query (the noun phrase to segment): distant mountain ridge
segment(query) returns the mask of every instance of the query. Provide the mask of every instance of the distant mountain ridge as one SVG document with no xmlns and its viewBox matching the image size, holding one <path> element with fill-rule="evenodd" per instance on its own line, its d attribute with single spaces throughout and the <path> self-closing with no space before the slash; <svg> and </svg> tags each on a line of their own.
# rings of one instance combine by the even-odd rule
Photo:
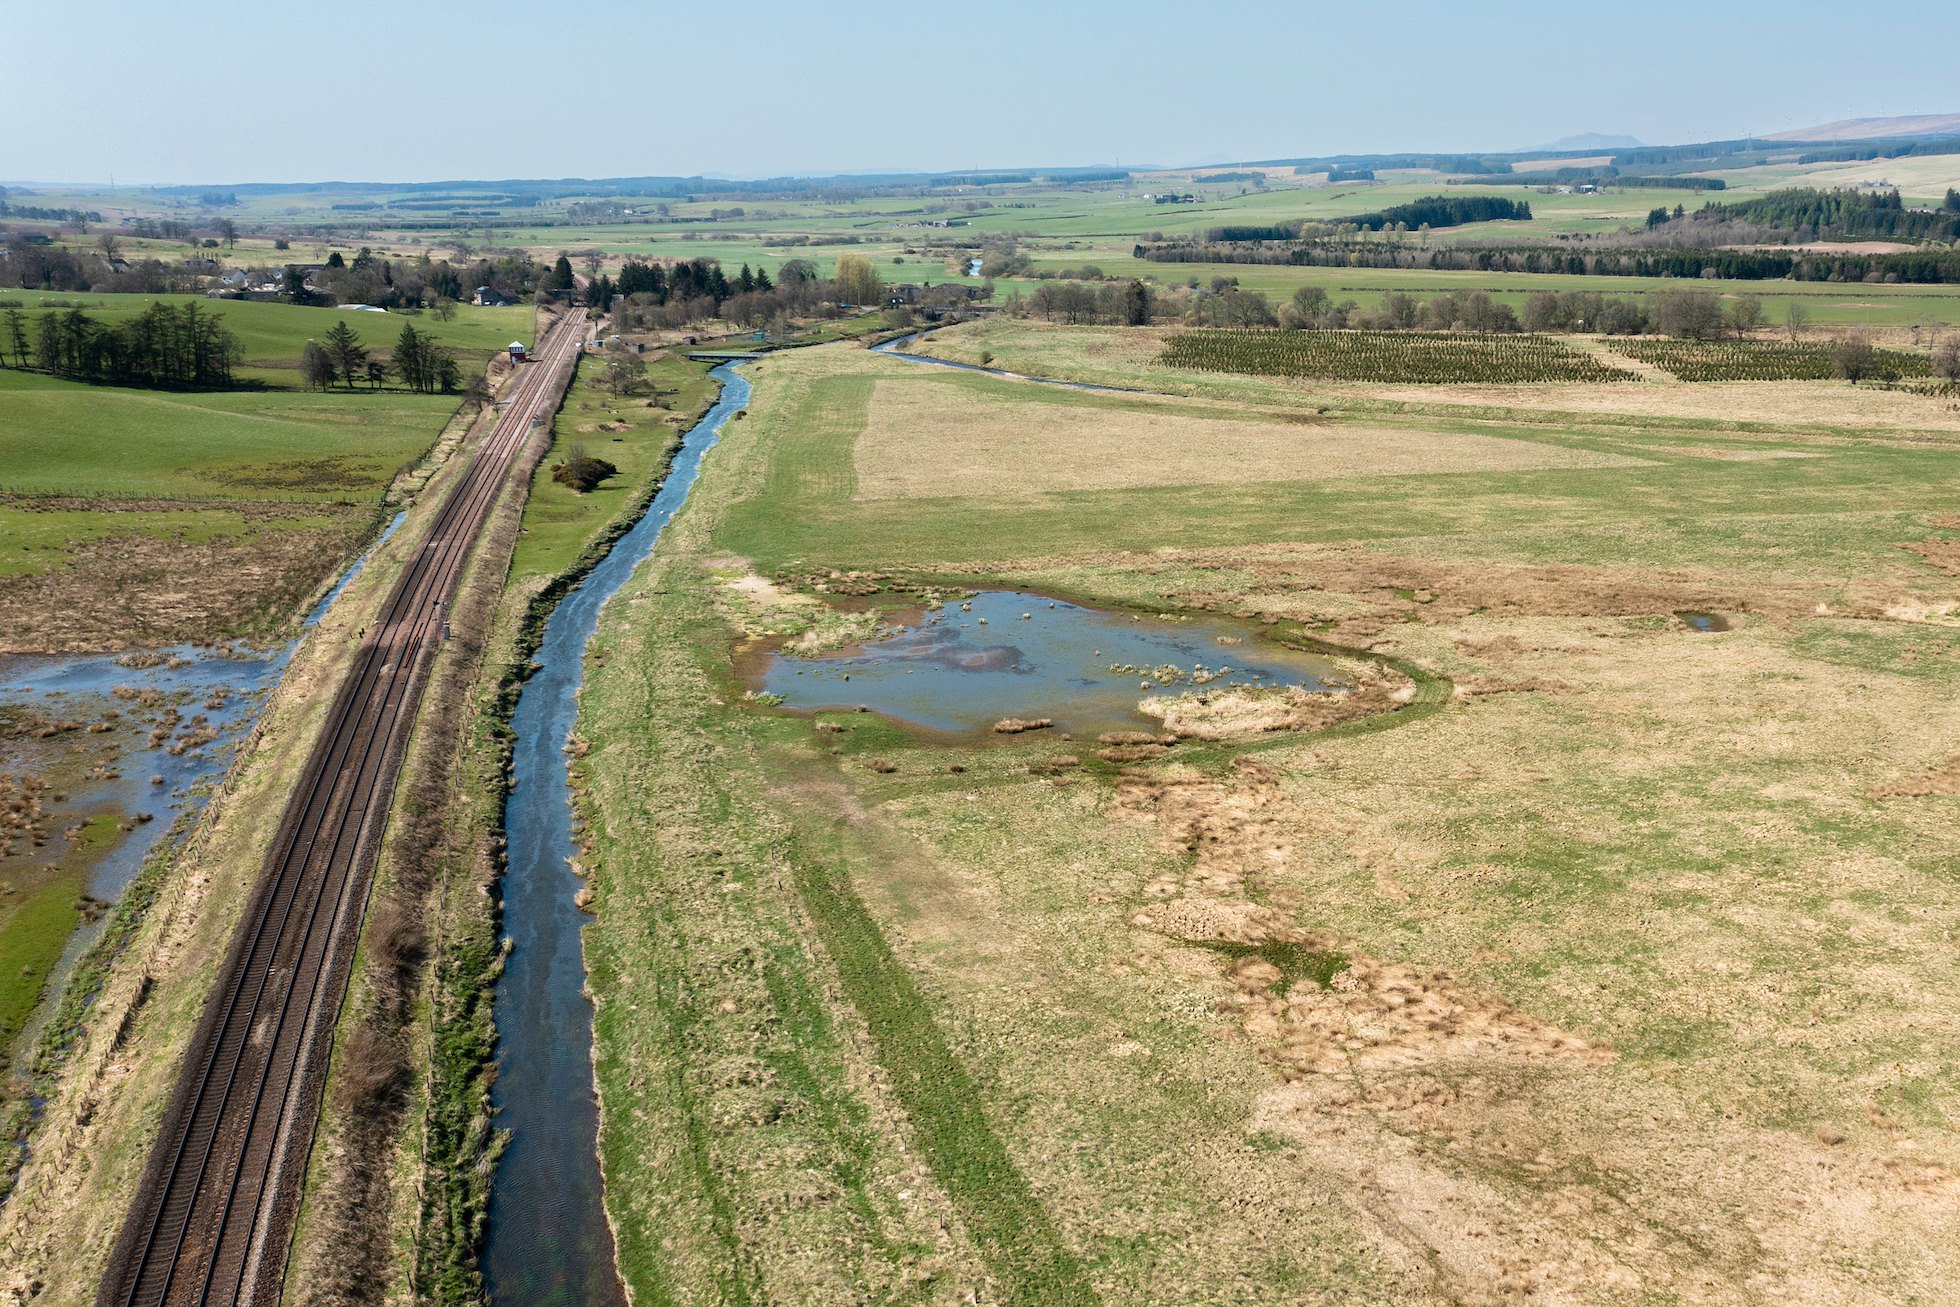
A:
<svg viewBox="0 0 1960 1307">
<path fill-rule="evenodd" d="M 1839 142 L 1960 135 L 1960 113 L 1847 119 L 1808 128 L 1772 134 L 1761 139 L 1812 142 Z"/>
<path fill-rule="evenodd" d="M 1640 148 L 1645 143 L 1631 136 L 1588 132 L 1563 137 L 1546 145 L 1531 147 L 1530 152 L 1580 150 L 1606 150 Z"/>
</svg>

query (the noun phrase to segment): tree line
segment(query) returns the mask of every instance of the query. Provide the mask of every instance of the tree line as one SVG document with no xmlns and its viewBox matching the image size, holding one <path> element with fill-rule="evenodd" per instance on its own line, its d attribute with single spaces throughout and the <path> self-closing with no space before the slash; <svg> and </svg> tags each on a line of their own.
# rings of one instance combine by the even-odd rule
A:
<svg viewBox="0 0 1960 1307">
<path fill-rule="evenodd" d="M 1194 241 L 1186 240 L 1134 245 L 1133 256 L 1151 262 L 1546 273 L 1550 274 L 1830 282 L 1898 282 L 1918 284 L 1960 284 L 1960 250 L 1938 248 L 1892 253 L 1836 253 L 1813 250 L 1760 250 L 1705 248 L 1628 249 L 1543 246 L 1454 247 L 1439 249 L 1359 241 L 1318 241 L 1276 245 Z"/>
<path fill-rule="evenodd" d="M 254 282 L 277 285 L 283 298 L 298 304 L 357 303 L 392 309 L 429 308 L 465 300 L 481 285 L 515 297 L 531 292 L 547 279 L 549 271 L 521 252 L 471 258 L 465 246 L 461 262 L 432 259 L 425 253 L 414 259 L 389 259 L 363 247 L 350 258 L 333 250 L 322 266 L 282 263 L 247 266 Z M 0 245 L 0 282 L 17 288 L 60 292 L 193 293 L 209 283 L 207 276 L 155 258 L 122 260 L 120 242 L 113 233 L 103 233 L 94 251 L 38 245 L 13 235 Z"/>
<path fill-rule="evenodd" d="M 121 323 L 104 323 L 77 309 L 42 313 L 30 338 L 25 315 L 16 307 L 7 307 L 0 347 L 11 354 L 13 368 L 33 368 L 66 379 L 144 388 L 229 389 L 235 386 L 234 370 L 243 355 L 240 344 L 219 315 L 205 310 L 194 301 L 179 306 L 157 303 Z"/>
<path fill-rule="evenodd" d="M 1692 340 L 1713 340 L 1730 334 L 1739 339 L 1767 325 L 1761 299 L 1747 294 L 1728 300 L 1706 291 L 1662 291 L 1643 300 L 1588 291 L 1538 292 L 1526 297 L 1521 312 L 1484 290 L 1453 291 L 1422 298 L 1403 292 L 1386 293 L 1374 306 L 1364 307 L 1352 299 L 1336 300 L 1321 286 L 1302 287 L 1277 305 L 1262 292 L 1243 288 L 1233 278 L 1219 276 L 1208 283 L 1155 289 L 1138 282 L 1099 285 L 1043 285 L 1026 297 L 1010 299 L 1007 311 L 1072 324 L 1138 325 L 1171 321 L 1198 328 L 1468 332 L 1491 334 L 1570 332 L 1630 336 L 1657 334 Z M 1785 325 L 1794 340 L 1808 327 L 1807 310 L 1793 302 Z"/>
<path fill-rule="evenodd" d="M 58 207 L 45 207 L 14 204 L 0 197 L 0 217 L 8 217 L 22 220 L 77 224 L 102 223 L 103 215 L 97 211 Z"/>
<path fill-rule="evenodd" d="M 1086 284 L 1078 282 L 1056 282 L 1038 286 L 1024 301 L 1026 310 L 1053 321 L 1075 324 L 1148 325 L 1153 319 L 1154 305 L 1151 290 L 1138 279 L 1123 283 Z"/>
<path fill-rule="evenodd" d="M 393 374 L 408 389 L 422 393 L 455 393 L 461 385 L 461 371 L 451 351 L 405 323 L 392 351 L 385 357 L 375 356 L 346 322 L 340 319 L 321 341 L 308 340 L 301 353 L 300 372 L 309 388 L 324 390 L 341 381 L 350 390 L 361 381 L 378 390 Z"/>
<path fill-rule="evenodd" d="M 588 301 L 610 312 L 621 331 L 676 327 L 716 317 L 754 327 L 769 327 L 785 333 L 794 317 L 841 316 L 846 306 L 883 307 L 888 296 L 885 285 L 868 257 L 854 253 L 839 255 L 834 277 L 820 278 L 815 264 L 802 258 L 784 261 L 773 279 L 766 271 L 746 265 L 731 279 L 714 259 L 698 259 L 670 264 L 627 261 L 616 280 L 601 276 L 588 285 Z"/>
<path fill-rule="evenodd" d="M 317 292 L 307 290 L 308 275 L 303 268 L 289 266 L 279 271 L 266 270 L 266 279 L 281 283 L 284 296 L 296 303 L 317 303 L 329 298 L 345 304 L 367 304 L 390 309 L 441 305 L 444 300 L 454 303 L 469 298 L 478 286 L 488 286 L 513 298 L 534 291 L 548 280 L 551 272 L 523 253 L 468 259 L 461 264 L 432 259 L 425 253 L 413 260 L 382 258 L 363 246 L 350 260 L 336 251 L 330 253 L 324 266 L 310 275 Z"/>
<path fill-rule="evenodd" d="M 613 293 L 626 296 L 645 295 L 652 304 L 664 305 L 673 300 L 709 299 L 718 304 L 731 296 L 731 289 L 718 261 L 704 258 L 667 264 L 627 260 L 612 287 Z"/>
</svg>

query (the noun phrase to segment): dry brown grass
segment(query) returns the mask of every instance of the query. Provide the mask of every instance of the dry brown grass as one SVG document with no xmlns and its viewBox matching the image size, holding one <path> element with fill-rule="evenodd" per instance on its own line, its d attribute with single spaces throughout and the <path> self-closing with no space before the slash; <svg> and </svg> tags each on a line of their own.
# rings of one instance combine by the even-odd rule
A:
<svg viewBox="0 0 1960 1307">
<path fill-rule="evenodd" d="M 1168 591 L 1175 601 L 1197 609 L 1265 614 L 1320 625 L 1336 643 L 1367 647 L 1415 617 L 1432 626 L 1460 621 L 1474 614 L 1587 617 L 1751 612 L 1784 619 L 1815 614 L 1822 602 L 1844 616 L 1892 617 L 1909 597 L 1880 577 L 1850 588 L 1804 576 L 1745 578 L 1727 570 L 1690 566 L 1631 570 L 1572 563 L 1521 563 L 1484 559 L 1409 556 L 1368 545 L 1339 544 L 1205 549 L 1156 555 L 1147 566 L 1187 569 L 1196 577 Z M 1071 565 L 1139 567 L 1143 560 L 1115 555 L 1071 561 Z"/>
<path fill-rule="evenodd" d="M 1331 748 L 1307 743 L 1240 762 L 1225 779 L 1174 766 L 1127 775 L 1111 812 L 1154 829 L 1163 850 L 1184 860 L 1148 885 L 1130 920 L 1163 944 L 1138 950 L 1138 963 L 1181 974 L 1208 965 L 1222 984 L 1217 1037 L 1246 1046 L 1272 1065 L 1280 1083 L 1261 1098 L 1249 1127 L 1289 1141 L 1307 1172 L 1330 1176 L 1384 1254 L 1453 1303 L 1608 1302 L 1632 1292 L 1694 1303 L 1746 1303 L 1759 1290 L 1798 1303 L 1903 1302 L 1946 1282 L 1960 1201 L 1951 1134 L 1936 1111 L 1904 1122 L 1880 1103 L 1898 1077 L 1937 1076 L 1938 1057 L 1878 1068 L 1854 1049 L 1891 1046 L 1902 1019 L 1945 1044 L 1953 1023 L 1934 1015 L 1950 966 L 1924 951 L 1935 918 L 1853 910 L 1848 895 L 1904 904 L 1904 882 L 1927 885 L 1900 864 L 1799 835 L 1788 811 L 1844 812 L 1867 777 L 1953 737 L 1952 712 L 1932 713 L 1902 679 L 1852 701 L 1815 695 L 1831 673 L 1783 651 L 1777 626 L 1763 622 L 1717 642 L 1664 627 L 1637 639 L 1612 619 L 1520 616 L 1454 622 L 1455 646 L 1501 676 L 1566 680 L 1568 698 L 1483 700 L 1424 729 Z M 1730 820 L 1777 848 L 1800 882 L 1767 896 L 1759 879 L 1672 874 L 1662 854 L 1625 899 L 1626 921 L 1590 909 L 1573 920 L 1521 903 L 1532 922 L 1558 921 L 1556 943 L 1505 922 L 1499 868 L 1475 862 L 1517 848 L 1487 826 L 1507 812 L 1576 805 L 1559 824 L 1580 842 L 1575 870 L 1651 825 L 1600 800 L 1598 782 L 1655 785 L 1674 795 L 1668 820 L 1712 832 Z M 1713 1014 L 1724 1052 L 1623 1064 L 1602 1039 L 1663 1021 L 1688 1026 Z M 1817 949 L 1894 960 L 1867 974 L 1876 1002 L 1805 1002 Z M 1665 974 L 1614 1001 L 1579 997 L 1632 931 Z M 1326 921 L 1374 917 L 1448 945 L 1449 970 L 1415 952 L 1386 957 Z M 1280 986 L 1281 970 L 1261 954 L 1276 942 L 1343 958 L 1330 984 Z M 1881 797 L 1960 793 L 1960 764 L 1874 792 Z M 1719 799 L 1687 776 L 1706 766 L 1744 783 Z M 1521 985 L 1513 955 L 1560 960 L 1541 982 Z M 1549 1020 L 1526 995 L 1594 1015 L 1579 1026 Z M 1898 817 L 1929 835 L 1940 812 L 1898 806 Z M 1766 1100 L 1809 1104 L 1810 1123 L 1782 1121 Z M 1502 996 L 1461 973 L 1510 975 Z M 1372 879 L 1376 914 L 1348 902 Z M 1808 909 L 1806 895 L 1828 884 L 1829 908 Z M 1571 724 L 1581 742 L 1561 741 L 1553 722 Z"/>
<path fill-rule="evenodd" d="M 1875 797 L 1888 798 L 1940 796 L 1960 795 L 1960 753 L 1956 755 L 1943 766 L 1906 779 L 1885 784 L 1874 788 L 1872 792 Z"/>
<path fill-rule="evenodd" d="M 967 391 L 949 405 L 944 382 L 888 379 L 876 382 L 866 424 L 853 450 L 860 499 L 973 496 L 1152 486 L 1347 479 L 1357 477 L 1640 465 L 1640 459 L 1499 437 L 1384 426 L 1324 426 L 1288 420 L 1249 420 L 1222 406 L 1213 416 L 1187 401 L 1153 412 L 1154 401 L 1138 398 L 1122 408 L 1056 402 L 1031 387 L 1027 396 L 982 398 Z"/>
<path fill-rule="evenodd" d="M 1840 382 L 1726 382 L 1716 383 L 1603 386 L 1559 385 L 1520 387 L 1369 387 L 1365 393 L 1369 398 L 1429 405 L 1499 406 L 1507 409 L 1670 418 L 1711 419 L 1803 428 L 1888 429 L 1960 432 L 1960 416 L 1947 403 L 1908 391 L 1849 386 Z M 1363 393 L 1349 386 L 1348 393 Z"/>
<path fill-rule="evenodd" d="M 1752 462 L 1823 457 L 1827 451 L 1772 448 L 1753 448 L 1741 445 L 1724 446 L 1700 444 L 1674 446 L 1642 445 L 1631 446 L 1659 454 L 1694 457 L 1724 462 Z"/>
<path fill-rule="evenodd" d="M 1533 1057 L 1577 1055 L 1592 1063 L 1611 1059 L 1609 1052 L 1464 985 L 1447 972 L 1367 957 L 1334 933 L 1300 927 L 1289 914 L 1261 904 L 1293 860 L 1292 840 L 1309 823 L 1286 796 L 1274 768 L 1242 757 L 1227 782 L 1182 769 L 1128 773 L 1118 787 L 1114 811 L 1120 816 L 1155 821 L 1165 850 L 1196 855 L 1181 873 L 1161 878 L 1144 892 L 1155 901 L 1133 914 L 1134 925 L 1184 943 L 1260 946 L 1278 943 L 1339 959 L 1326 985 L 1298 979 L 1282 992 L 1282 969 L 1257 955 L 1243 956 L 1226 970 L 1235 990 L 1224 1007 L 1289 1080 L 1305 1074 L 1342 1075 L 1374 1074 L 1491 1055 Z"/>
<path fill-rule="evenodd" d="M 293 619 L 301 605 L 330 579 L 351 556 L 372 521 L 371 508 L 322 506 L 295 508 L 260 505 L 242 508 L 247 528 L 241 533 L 200 542 L 135 535 L 81 542 L 71 549 L 62 565 L 43 572 L 0 577 L 0 653 L 81 651 L 209 640 L 233 634 L 267 632 Z"/>
<path fill-rule="evenodd" d="M 1960 741 L 1960 712 L 1932 632 L 1898 622 L 1814 619 L 1820 602 L 1881 618 L 1902 594 L 1942 602 L 1953 586 L 1891 546 L 1930 532 L 1845 521 L 1849 544 L 1777 535 L 1774 504 L 1721 539 L 1619 528 L 1612 547 L 1533 516 L 1512 485 L 1495 485 L 1490 515 L 1435 528 L 1353 504 L 1356 542 L 1189 549 L 1165 548 L 959 568 L 1057 592 L 1322 623 L 1472 688 L 1459 702 L 1391 730 L 1260 735 L 1237 766 L 1223 747 L 1129 732 L 1094 747 L 1133 766 L 1112 790 L 1102 769 L 1059 776 L 1030 749 L 879 744 L 901 772 L 872 776 L 813 730 L 808 755 L 680 710 L 643 745 L 629 739 L 659 695 L 702 701 L 681 632 L 710 601 L 687 597 L 685 550 L 712 548 L 713 513 L 766 475 L 777 390 L 770 387 L 667 541 L 673 558 L 612 619 L 623 656 L 587 689 L 616 868 L 596 933 L 651 976 L 664 936 L 628 933 L 648 867 L 679 867 L 646 917 L 682 912 L 704 989 L 695 1011 L 728 1013 L 730 1053 L 694 1063 L 719 1120 L 748 1120 L 724 1070 L 774 1037 L 727 958 L 753 947 L 781 867 L 757 861 L 756 893 L 721 893 L 731 855 L 785 848 L 775 825 L 737 826 L 703 779 L 791 794 L 770 815 L 833 842 L 844 823 L 852 885 L 979 1082 L 995 1126 L 1110 1303 L 1753 1303 L 1940 1302 L 1960 1275 L 1960 1148 L 1951 1120 L 1960 1026 L 1954 1015 L 1952 801 L 1938 796 L 1875 803 L 1872 786 L 1942 764 Z M 827 1152 L 764 1154 L 758 1124 L 724 1132 L 721 1171 L 779 1286 L 819 1260 L 779 1234 L 808 1211 L 768 1190 Z M 662 1080 L 662 1058 L 628 1018 L 617 1046 L 645 1079 L 608 1084 L 607 1110 L 639 1110 Z M 644 1170 L 616 1172 L 615 1211 L 646 1212 L 663 1137 L 635 1119 Z M 658 991 L 627 965 L 600 1002 L 620 1017 Z M 1670 615 L 1689 608 L 1732 615 L 1733 630 L 1695 635 Z M 824 358 L 811 350 L 768 367 L 815 372 Z M 641 1217 L 642 1228 L 691 1230 L 703 1222 Z M 1837 458 L 1788 466 L 1828 480 Z"/>
</svg>

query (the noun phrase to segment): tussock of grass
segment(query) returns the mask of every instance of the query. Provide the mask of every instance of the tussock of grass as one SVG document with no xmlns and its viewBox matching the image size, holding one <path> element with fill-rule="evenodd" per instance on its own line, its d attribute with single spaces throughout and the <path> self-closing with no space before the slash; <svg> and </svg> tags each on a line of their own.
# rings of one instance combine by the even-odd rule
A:
<svg viewBox="0 0 1960 1307">
<path fill-rule="evenodd" d="M 1317 949 L 1290 941 L 1268 940 L 1256 945 L 1207 940 L 1202 946 L 1236 961 L 1252 959 L 1268 964 L 1278 972 L 1278 978 L 1269 985 L 1275 996 L 1284 997 L 1296 984 L 1307 983 L 1324 990 L 1330 988 L 1336 976 L 1346 971 L 1351 963 L 1347 954 L 1336 951 Z"/>
</svg>

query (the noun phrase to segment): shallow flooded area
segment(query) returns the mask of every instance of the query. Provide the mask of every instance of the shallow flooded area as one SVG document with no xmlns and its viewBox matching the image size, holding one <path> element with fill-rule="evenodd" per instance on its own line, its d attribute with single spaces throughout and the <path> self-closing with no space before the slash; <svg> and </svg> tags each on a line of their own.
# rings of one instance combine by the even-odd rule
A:
<svg viewBox="0 0 1960 1307">
<path fill-rule="evenodd" d="M 1259 638 L 1257 626 L 1224 619 L 1150 616 L 1106 611 L 1016 591 L 987 591 L 931 611 L 892 637 L 819 658 L 769 654 L 758 687 L 796 710 L 863 707 L 930 730 L 954 733 L 988 731 L 1003 718 L 1052 719 L 1057 729 L 1080 733 L 1134 728 L 1151 722 L 1136 709 L 1145 696 L 1190 692 L 1201 695 L 1236 687 L 1333 689 L 1340 683 L 1330 663 Z"/>
<path fill-rule="evenodd" d="M 7 818 L 0 825 L 0 919 L 23 982 L 0 1005 L 0 1058 L 15 1042 L 22 1049 L 35 1039 L 47 1007 L 99 934 L 108 912 L 177 817 L 201 807 L 250 732 L 297 646 L 297 639 L 271 644 L 182 645 L 109 654 L 0 656 L 0 800 Z M 306 615 L 301 630 L 310 628 L 401 522 L 399 514 Z"/>
</svg>

